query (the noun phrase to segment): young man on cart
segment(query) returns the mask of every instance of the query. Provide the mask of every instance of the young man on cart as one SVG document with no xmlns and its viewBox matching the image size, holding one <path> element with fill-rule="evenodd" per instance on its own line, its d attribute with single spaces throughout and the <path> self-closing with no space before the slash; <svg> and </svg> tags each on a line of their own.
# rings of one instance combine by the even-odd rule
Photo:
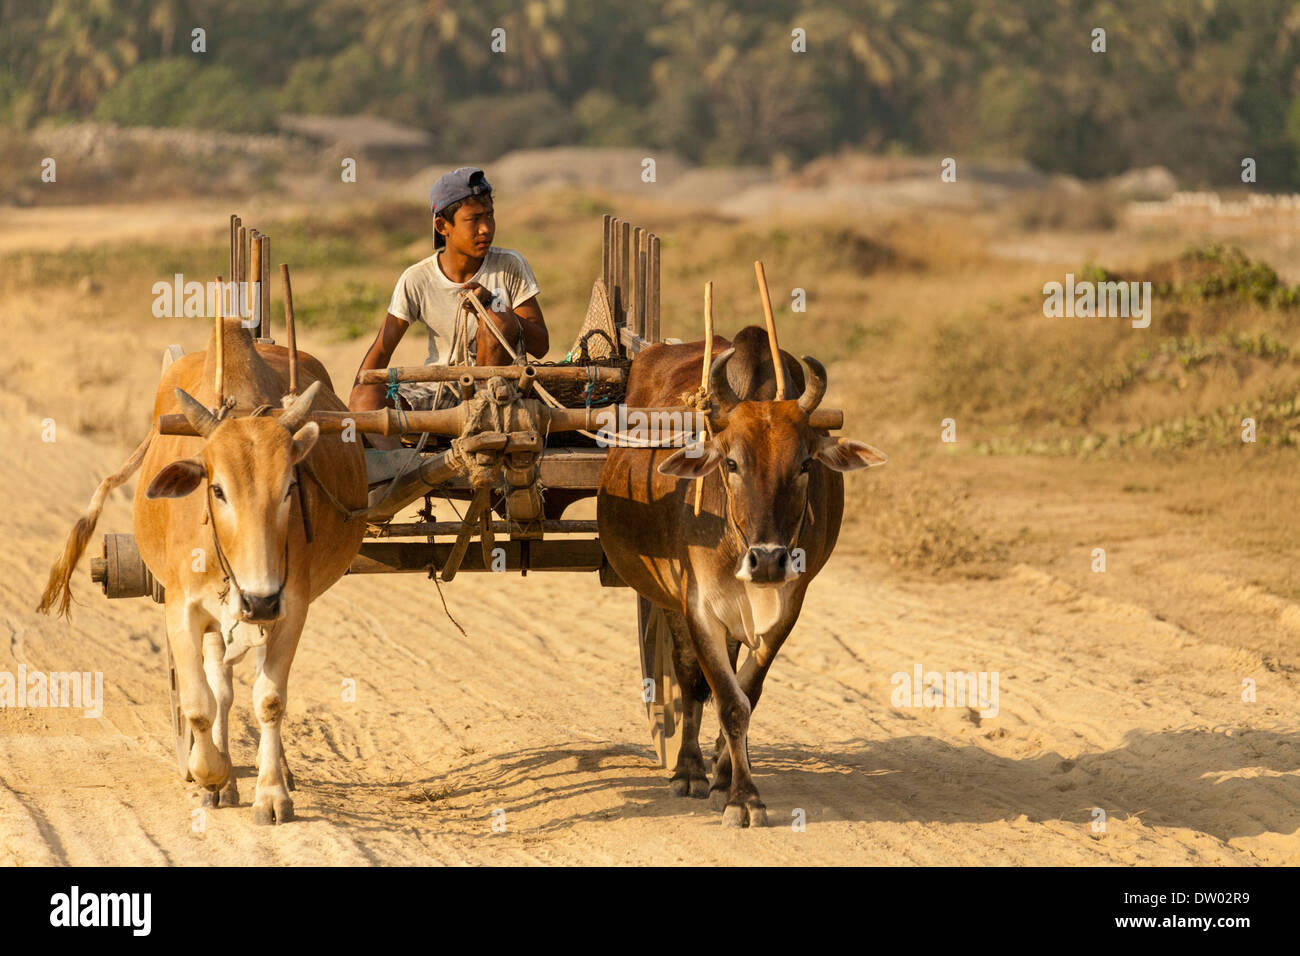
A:
<svg viewBox="0 0 1300 956">
<path fill-rule="evenodd" d="M 358 385 L 362 371 L 387 368 L 402 337 L 414 322 L 425 326 L 429 345 L 425 364 L 511 365 L 512 358 L 500 340 L 510 343 L 518 356 L 544 357 L 549 347 L 549 336 L 537 298 L 540 288 L 526 259 L 516 251 L 492 246 L 495 230 L 492 188 L 481 169 L 463 166 L 438 178 L 430 193 L 435 253 L 405 270 L 398 281 L 381 329 L 364 357 L 348 403 L 352 411 L 373 410 L 394 404 L 387 385 Z M 396 394 L 405 409 L 428 409 L 456 403 L 458 391 L 432 383 L 399 383 Z M 470 303 L 462 301 L 463 292 L 470 291 L 485 307 L 501 338 L 481 320 Z M 395 448 L 400 444 L 397 436 L 366 435 L 373 448 Z"/>
</svg>

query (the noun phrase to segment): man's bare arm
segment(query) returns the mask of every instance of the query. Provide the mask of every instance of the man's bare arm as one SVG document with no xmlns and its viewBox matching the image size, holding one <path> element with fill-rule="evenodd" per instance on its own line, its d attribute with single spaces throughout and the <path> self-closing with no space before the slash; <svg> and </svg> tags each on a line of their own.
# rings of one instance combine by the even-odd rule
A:
<svg viewBox="0 0 1300 956">
<path fill-rule="evenodd" d="M 535 358 L 541 358 L 549 351 L 549 335 L 536 295 L 515 309 L 514 313 L 522 330 L 527 352 Z"/>
<path fill-rule="evenodd" d="M 387 368 L 398 345 L 410 323 L 388 312 L 378 334 L 362 361 L 349 400 L 349 409 L 355 411 L 371 410 L 386 407 L 386 387 L 382 385 L 359 385 L 361 371 Z"/>
</svg>

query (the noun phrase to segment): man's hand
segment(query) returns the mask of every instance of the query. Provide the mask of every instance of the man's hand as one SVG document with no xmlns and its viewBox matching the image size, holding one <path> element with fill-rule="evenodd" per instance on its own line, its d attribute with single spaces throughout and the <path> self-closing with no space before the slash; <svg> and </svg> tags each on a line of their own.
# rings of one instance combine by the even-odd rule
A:
<svg viewBox="0 0 1300 956">
<path fill-rule="evenodd" d="M 493 298 L 493 293 L 476 281 L 470 281 L 463 286 L 463 290 L 473 292 L 478 299 L 480 303 L 486 306 L 492 302 Z"/>
</svg>

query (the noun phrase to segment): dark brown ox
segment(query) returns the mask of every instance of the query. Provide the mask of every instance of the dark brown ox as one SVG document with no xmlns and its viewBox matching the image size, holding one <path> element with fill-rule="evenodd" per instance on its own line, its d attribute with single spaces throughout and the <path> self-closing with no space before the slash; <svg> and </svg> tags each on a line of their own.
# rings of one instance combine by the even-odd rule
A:
<svg viewBox="0 0 1300 956">
<path fill-rule="evenodd" d="M 68 612 L 71 575 L 93 531 L 107 494 L 141 469 L 134 502 L 134 535 L 145 564 L 164 586 L 167 635 L 175 663 L 181 708 L 195 737 L 188 761 L 188 772 L 205 789 L 208 806 L 236 805 L 239 797 L 231 769 L 228 734 L 233 664 L 255 647 L 258 665 L 252 705 L 261 729 L 253 819 L 260 824 L 291 820 L 293 807 L 286 783 L 281 736 L 289 673 L 310 603 L 346 572 L 364 537 L 365 520 L 342 512 L 365 504 L 368 494 L 361 445 L 322 433 L 308 417 L 312 407 L 344 411 L 320 362 L 300 352 L 300 382 L 311 383 L 280 418 L 247 414 L 263 406 L 279 406 L 286 391 L 287 350 L 255 344 L 237 318 L 224 321 L 224 395 L 235 398 L 237 414 L 218 420 L 208 409 L 215 406 L 215 330 L 206 351 L 182 356 L 164 371 L 154 407 L 155 427 L 120 471 L 103 480 L 53 568 L 39 610 Z M 157 428 L 158 415 L 182 412 L 201 437 L 160 435 Z M 306 539 L 302 501 L 311 524 L 312 541 Z"/>
<path fill-rule="evenodd" d="M 799 615 L 808 585 L 828 560 L 838 536 L 843 508 L 843 472 L 883 464 L 888 458 L 872 446 L 811 429 L 808 417 L 825 395 L 825 369 L 807 356 L 802 368 L 783 352 L 791 400 L 777 401 L 774 370 L 765 330 L 752 326 L 742 330 L 731 345 L 715 336 L 710 382 L 716 403 L 712 438 L 699 447 L 675 450 L 611 449 L 602 476 L 598 502 L 599 535 L 612 567 L 641 595 L 667 611 L 674 638 L 673 664 L 683 697 L 682 745 L 670 786 L 676 796 L 712 797 L 715 806 L 722 805 L 725 826 L 766 825 L 766 810 L 753 783 L 747 748 L 748 725 L 767 673 Z M 677 405 L 700 381 L 704 342 L 649 347 L 632 363 L 626 400 L 629 408 Z M 710 788 L 698 740 L 703 704 L 712 692 L 722 729 L 715 749 L 715 773 Z M 701 513 L 694 515 L 694 478 L 704 477 Z M 741 643 L 751 650 L 738 674 L 736 668 Z"/>
</svg>

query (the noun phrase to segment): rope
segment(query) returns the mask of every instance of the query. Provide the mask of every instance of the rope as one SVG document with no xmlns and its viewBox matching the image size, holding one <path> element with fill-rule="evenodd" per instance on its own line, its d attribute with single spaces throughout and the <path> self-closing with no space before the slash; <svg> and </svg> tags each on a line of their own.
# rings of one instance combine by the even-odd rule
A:
<svg viewBox="0 0 1300 956">
<path fill-rule="evenodd" d="M 516 362 L 521 362 L 519 355 L 503 337 L 491 315 L 473 293 L 462 293 L 462 300 L 469 302 L 501 344 Z M 614 439 L 632 443 L 625 445 L 614 446 L 655 449 L 665 447 L 663 442 L 644 441 L 622 432 L 611 434 Z M 539 383 L 535 383 L 533 387 L 543 399 L 546 404 L 553 408 L 564 408 L 564 405 Z M 607 441 L 598 435 L 583 429 L 577 429 L 579 433 L 599 443 Z M 670 442 L 683 440 L 694 436 L 694 432 L 673 434 L 670 438 Z"/>
<path fill-rule="evenodd" d="M 367 513 L 370 509 L 368 505 L 357 508 L 349 508 L 340 501 L 323 483 L 309 463 L 304 460 L 300 465 L 303 473 L 313 480 L 331 505 L 348 521 Z"/>
</svg>

